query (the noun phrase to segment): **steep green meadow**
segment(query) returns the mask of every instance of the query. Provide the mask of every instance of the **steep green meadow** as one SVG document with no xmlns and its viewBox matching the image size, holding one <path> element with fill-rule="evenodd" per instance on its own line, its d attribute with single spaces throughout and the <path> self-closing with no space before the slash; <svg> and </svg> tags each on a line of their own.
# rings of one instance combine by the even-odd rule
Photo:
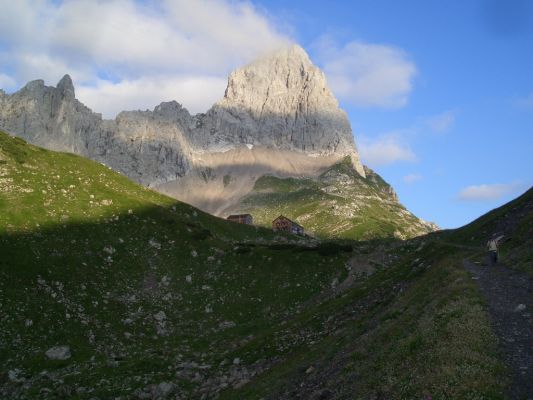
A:
<svg viewBox="0 0 533 400">
<path fill-rule="evenodd" d="M 146 399 L 164 397 L 181 399 L 376 398 L 501 398 L 504 384 L 501 365 L 495 354 L 495 341 L 477 291 L 459 262 L 466 252 L 433 236 L 411 240 L 325 241 L 273 234 L 270 230 L 230 223 L 139 186 L 104 166 L 73 155 L 46 151 L 0 132 L 0 382 L 0 398 Z M 56 345 L 69 345 L 73 356 L 67 360 L 49 360 L 44 352 Z"/>
<path fill-rule="evenodd" d="M 323 238 L 342 238 L 364 240 L 379 238 L 395 238 L 406 239 L 430 232 L 437 227 L 421 221 L 400 204 L 391 186 L 370 169 L 365 167 L 367 178 L 363 178 L 352 168 L 349 158 L 329 168 L 316 179 L 306 178 L 280 178 L 272 176 L 264 176 L 258 179 L 252 192 L 244 198 L 236 212 L 246 212 L 252 214 L 256 223 L 265 226 L 270 226 L 272 220 L 281 214 L 285 215 L 299 223 L 311 234 Z"/>
<path fill-rule="evenodd" d="M 259 331 L 292 315 L 301 303 L 345 272 L 341 260 L 346 255 L 323 257 L 317 249 L 294 252 L 286 237 L 275 237 L 281 246 L 272 251 L 273 235 L 271 231 L 229 223 L 137 185 L 101 165 L 73 155 L 52 152 L 31 146 L 19 139 L 0 134 L 0 247 L 2 256 L 0 260 L 0 364 L 36 381 L 28 389 L 28 395 L 38 396 L 41 386 L 56 390 L 57 382 L 41 371 L 70 376 L 64 383 L 94 389 L 94 394 L 132 392 L 135 388 L 170 379 L 180 361 L 215 365 L 241 355 L 239 342 Z M 43 354 L 50 346 L 70 344 L 73 356 L 69 363 L 47 360 Z"/>
<path fill-rule="evenodd" d="M 508 203 L 487 213 L 469 224 L 459 229 L 441 233 L 440 238 L 458 244 L 479 247 L 479 253 L 476 259 L 480 262 L 484 262 L 485 245 L 492 235 L 505 235 L 500 244 L 500 258 L 507 266 L 527 273 L 533 277 L 533 188 L 531 188 L 522 195 Z"/>
</svg>

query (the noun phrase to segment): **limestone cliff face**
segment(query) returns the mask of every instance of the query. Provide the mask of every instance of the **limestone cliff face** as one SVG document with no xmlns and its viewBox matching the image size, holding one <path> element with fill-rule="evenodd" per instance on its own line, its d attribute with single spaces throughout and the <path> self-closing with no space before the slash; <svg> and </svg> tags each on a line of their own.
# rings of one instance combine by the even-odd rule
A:
<svg viewBox="0 0 533 400">
<path fill-rule="evenodd" d="M 91 157 L 97 159 L 137 181 L 148 186 L 154 186 L 181 178 L 191 170 L 191 152 L 186 133 L 191 122 L 191 117 L 187 110 L 176 102 L 162 103 L 152 111 L 123 111 L 112 121 L 104 121 L 103 128 L 96 143 L 91 142 Z"/>
<path fill-rule="evenodd" d="M 337 101 L 327 86 L 324 74 L 314 65 L 301 47 L 296 45 L 265 57 L 233 72 L 228 79 L 228 85 L 223 99 L 218 102 L 205 114 L 196 117 L 196 128 L 191 139 L 197 147 L 213 151 L 228 149 L 243 144 L 300 152 L 312 156 L 328 156 L 334 154 L 340 157 L 350 156 L 357 171 L 364 177 L 364 171 L 357 153 L 350 125 L 346 115 L 339 107 Z"/>
<path fill-rule="evenodd" d="M 219 199 L 230 197 L 235 199 L 251 188 L 258 177 L 266 173 L 288 176 L 301 175 L 309 171 L 315 173 L 348 155 L 361 177 L 365 175 L 355 145 L 349 122 L 328 87 L 323 73 L 314 66 L 303 49 L 295 45 L 264 57 L 230 74 L 224 97 L 205 113 L 193 116 L 177 102 L 162 103 L 152 111 L 123 111 L 113 120 L 105 120 L 77 100 L 71 78 L 66 74 L 55 87 L 45 86 L 42 80 L 32 81 L 16 93 L 9 95 L 0 90 L 0 127 L 33 143 L 51 149 L 76 153 L 103 163 L 144 185 L 160 188 L 165 185 L 165 192 L 184 200 L 183 188 L 187 187 L 187 195 L 196 190 L 205 191 L 210 188 L 198 188 L 197 177 L 209 176 L 209 182 L 220 186 L 226 191 L 216 192 Z M 222 184 L 223 175 L 232 174 L 237 181 L 252 170 L 255 171 L 245 187 Z M 208 211 L 221 210 L 219 206 L 213 205 Z M 232 165 L 240 166 L 238 171 Z"/>
<path fill-rule="evenodd" d="M 11 95 L 3 95 L 0 101 L 0 128 L 19 136 L 30 142 L 53 150 L 71 152 L 99 161 L 124 174 L 137 182 L 150 186 L 177 179 L 186 174 L 190 167 L 190 150 L 181 124 L 190 123 L 191 117 L 188 112 L 175 102 L 161 104 L 152 112 L 121 112 L 114 121 L 102 120 L 101 115 L 94 113 L 75 98 L 75 91 L 70 76 L 66 75 L 59 82 L 55 88 L 46 86 L 42 80 L 31 81 L 19 91 Z"/>
<path fill-rule="evenodd" d="M 0 127 L 20 136 L 32 143 L 54 150 L 67 151 L 87 156 L 86 138 L 99 129 L 101 124 L 101 116 L 93 112 L 75 99 L 75 92 L 70 76 L 65 75 L 58 84 L 56 88 L 45 86 L 43 80 L 37 80 L 30 82 L 19 91 L 11 95 L 6 95 L 0 106 Z"/>
</svg>

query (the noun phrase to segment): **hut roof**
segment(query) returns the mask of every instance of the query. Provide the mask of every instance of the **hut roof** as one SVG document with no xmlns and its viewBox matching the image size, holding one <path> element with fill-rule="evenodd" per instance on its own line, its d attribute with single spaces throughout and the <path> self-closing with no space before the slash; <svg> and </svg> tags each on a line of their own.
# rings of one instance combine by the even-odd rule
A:
<svg viewBox="0 0 533 400">
<path fill-rule="evenodd" d="M 285 215 L 281 215 L 279 216 L 272 221 L 273 222 L 280 219 L 284 219 L 289 221 L 291 223 L 298 226 L 299 227 L 303 229 L 303 228 L 304 227 L 299 224 L 284 216 Z"/>
</svg>

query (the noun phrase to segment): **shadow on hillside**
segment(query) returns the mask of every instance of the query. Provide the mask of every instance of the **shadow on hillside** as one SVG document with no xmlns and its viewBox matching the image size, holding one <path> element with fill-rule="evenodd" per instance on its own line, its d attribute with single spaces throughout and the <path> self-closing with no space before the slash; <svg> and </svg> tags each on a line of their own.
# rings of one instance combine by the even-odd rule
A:
<svg viewBox="0 0 533 400">
<path fill-rule="evenodd" d="M 209 215 L 183 203 L 178 203 L 169 207 L 154 206 L 122 212 L 116 212 L 91 221 L 77 221 L 73 220 L 63 223 L 50 224 L 32 229 L 21 229 L 11 226 L 0 233 L 0 269 L 35 270 L 44 270 L 66 263 L 72 266 L 87 264 L 100 265 L 121 265 L 128 267 L 134 264 L 144 264 L 150 266 L 157 264 L 174 263 L 178 260 L 191 259 L 191 250 L 197 251 L 215 246 L 232 249 L 237 245 L 241 246 L 240 253 L 249 252 L 251 247 L 259 246 L 272 250 L 318 251 L 322 255 L 332 255 L 352 250 L 355 242 L 347 240 L 336 240 L 317 242 L 308 238 L 273 231 L 260 227 L 239 224 Z"/>
<path fill-rule="evenodd" d="M 170 207 L 155 206 L 136 209 L 131 212 L 116 212 L 92 221 L 71 221 L 46 225 L 33 229 L 17 229 L 12 226 L 0 233 L 0 274 L 25 277 L 20 283 L 53 270 L 79 274 L 78 279 L 91 279 L 92 267 L 109 269 L 115 273 L 122 271 L 138 271 L 159 268 L 165 270 L 184 263 L 202 266 L 207 256 L 217 249 L 236 254 L 253 256 L 258 248 L 261 254 L 280 251 L 294 254 L 311 251 L 321 257 L 334 257 L 343 253 L 363 254 L 374 251 L 378 246 L 394 246 L 403 242 L 392 239 L 357 241 L 345 239 L 318 240 L 286 233 L 274 232 L 269 229 L 239 224 L 211 216 L 183 203 L 176 203 Z M 203 256 L 198 258 L 192 253 L 199 253 Z"/>
<path fill-rule="evenodd" d="M 26 265 L 30 266 L 40 264 L 42 268 L 57 262 L 93 262 L 102 263 L 120 253 L 122 260 L 113 260 L 128 263 L 146 260 L 156 254 L 167 255 L 183 253 L 187 247 L 205 245 L 230 238 L 237 240 L 244 240 L 260 235 L 269 235 L 268 231 L 246 226 L 238 226 L 215 217 L 210 216 L 180 202 L 170 207 L 153 206 L 134 210 L 130 213 L 126 210 L 114 213 L 110 210 L 108 215 L 89 221 L 79 221 L 71 220 L 67 222 L 50 224 L 32 229 L 19 229 L 13 226 L 7 227 L 0 235 L 0 264 L 3 268 Z"/>
</svg>

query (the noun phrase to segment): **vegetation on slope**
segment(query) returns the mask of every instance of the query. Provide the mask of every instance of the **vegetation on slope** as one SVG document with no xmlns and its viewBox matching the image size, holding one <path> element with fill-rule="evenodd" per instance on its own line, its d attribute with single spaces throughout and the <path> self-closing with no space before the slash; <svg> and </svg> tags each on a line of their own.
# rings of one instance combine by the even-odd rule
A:
<svg viewBox="0 0 533 400">
<path fill-rule="evenodd" d="M 407 241 L 327 242 L 277 235 L 268 230 L 229 223 L 137 185 L 101 165 L 72 155 L 46 151 L 0 133 L 0 358 L 0 398 L 153 398 L 166 395 L 177 398 L 310 398 L 324 395 L 333 398 L 469 398 L 500 398 L 503 389 L 501 367 L 494 353 L 495 343 L 487 322 L 487 317 L 471 281 L 458 263 L 460 249 L 432 238 Z M 45 350 L 58 345 L 69 345 L 73 356 L 66 361 L 46 359 Z"/>
<path fill-rule="evenodd" d="M 242 344 L 273 323 L 279 323 L 292 315 L 302 302 L 329 285 L 336 276 L 342 276 L 342 254 L 320 255 L 318 246 L 294 252 L 287 237 L 276 237 L 276 241 L 286 245 L 272 250 L 273 232 L 226 222 L 139 186 L 101 165 L 73 155 L 52 152 L 31 146 L 19 139 L 0 134 L 0 188 L 1 192 L 0 215 L 0 364 L 26 383 L 14 387 L 26 396 L 37 398 L 43 388 L 83 398 L 127 394 L 167 380 L 174 381 L 182 363 L 209 365 L 211 369 L 201 369 L 181 380 L 183 393 L 194 392 L 210 375 L 235 376 L 229 382 L 246 379 L 238 372 L 244 367 L 231 364 L 236 357 L 248 361 L 240 349 Z M 47 360 L 44 354 L 49 347 L 65 344 L 72 348 L 72 359 L 67 362 Z M 196 372 L 203 374 L 201 379 L 194 380 Z M 75 387 L 88 389 L 77 394 Z M 10 379 L 2 375 L 3 384 Z"/>
<path fill-rule="evenodd" d="M 442 239 L 455 243 L 477 247 L 479 251 L 477 258 L 479 262 L 484 262 L 485 245 L 492 236 L 504 235 L 504 239 L 500 243 L 500 258 L 508 266 L 528 273 L 533 276 L 533 231 L 533 188 L 531 188 L 522 195 L 510 202 L 489 212 L 465 226 L 456 230 L 443 232 L 439 235 Z"/>
<path fill-rule="evenodd" d="M 318 179 L 300 178 L 280 178 L 272 176 L 264 176 L 258 179 L 252 192 L 242 202 L 238 211 L 251 213 L 257 223 L 263 226 L 270 226 L 271 221 L 279 215 L 283 214 L 304 226 L 310 234 L 323 238 L 345 238 L 356 239 L 389 238 L 409 238 L 430 232 L 434 227 L 419 220 L 399 203 L 392 188 L 370 169 L 366 168 L 367 179 L 363 178 L 352 168 L 351 162 L 347 159 L 326 170 Z"/>
<path fill-rule="evenodd" d="M 322 341 L 311 340 L 291 354 L 286 360 L 258 378 L 254 384 L 245 386 L 238 393 L 228 392 L 224 399 L 242 398 L 259 399 L 321 398 L 352 399 L 385 398 L 390 399 L 451 399 L 460 398 L 503 399 L 504 369 L 497 356 L 496 341 L 481 299 L 474 284 L 462 267 L 460 260 L 465 254 L 457 251 L 455 247 L 428 241 L 415 241 L 387 250 L 386 263 L 380 263 L 373 275 L 366 278 L 359 277 L 360 282 L 333 299 L 299 317 L 294 323 L 309 336 L 309 330 L 329 332 Z M 359 252 L 365 254 L 365 249 L 360 247 Z"/>
</svg>

